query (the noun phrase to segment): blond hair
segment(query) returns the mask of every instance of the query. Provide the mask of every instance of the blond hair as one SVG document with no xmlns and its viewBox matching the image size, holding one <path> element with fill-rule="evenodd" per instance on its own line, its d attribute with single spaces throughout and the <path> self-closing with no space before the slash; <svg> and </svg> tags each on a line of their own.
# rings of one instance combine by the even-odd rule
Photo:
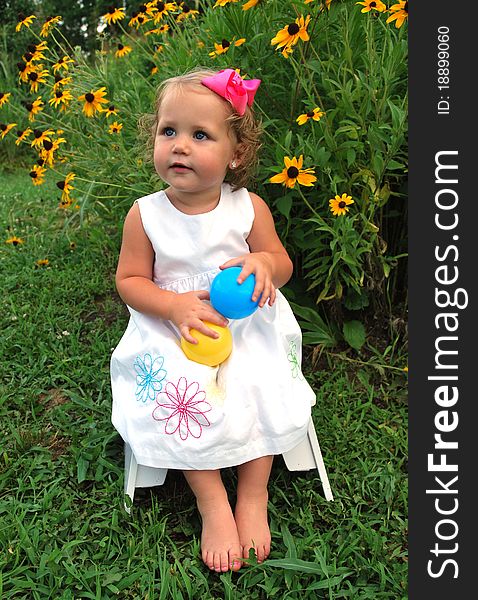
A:
<svg viewBox="0 0 478 600">
<path fill-rule="evenodd" d="M 228 169 L 225 179 L 231 185 L 234 190 L 248 185 L 253 178 L 258 162 L 258 151 L 261 145 L 260 138 L 262 131 L 262 126 L 257 120 L 251 107 L 247 106 L 244 115 L 240 116 L 228 101 L 224 100 L 225 104 L 229 107 L 229 115 L 226 120 L 237 141 L 238 153 L 240 157 L 240 164 L 234 169 Z M 145 138 L 146 144 L 147 160 L 152 161 L 154 148 L 154 143 L 161 104 L 167 92 L 172 89 L 180 90 L 187 86 L 199 87 L 203 90 L 208 89 L 200 82 L 206 77 L 214 75 L 218 72 L 205 68 L 199 67 L 184 74 L 164 80 L 159 86 L 156 94 L 154 114 L 144 115 L 139 122 L 140 130 Z"/>
</svg>

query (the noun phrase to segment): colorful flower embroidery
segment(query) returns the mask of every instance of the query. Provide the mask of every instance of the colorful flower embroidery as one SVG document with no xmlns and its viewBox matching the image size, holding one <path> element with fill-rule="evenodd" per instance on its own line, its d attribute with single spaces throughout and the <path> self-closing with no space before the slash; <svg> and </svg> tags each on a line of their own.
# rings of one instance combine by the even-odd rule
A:
<svg viewBox="0 0 478 600">
<path fill-rule="evenodd" d="M 162 389 L 162 382 L 166 376 L 166 370 L 162 369 L 164 362 L 164 358 L 159 356 L 153 360 L 152 356 L 148 352 L 142 359 L 139 355 L 135 360 L 134 367 L 137 374 L 136 379 L 137 389 L 135 394 L 138 401 L 146 402 L 148 400 L 154 400 L 156 396 Z"/>
<path fill-rule="evenodd" d="M 302 380 L 303 378 L 297 352 L 297 347 L 295 342 L 291 341 L 289 347 L 287 358 L 291 364 L 291 372 L 293 378 L 298 378 Z"/>
<path fill-rule="evenodd" d="M 181 377 L 176 385 L 171 382 L 167 383 L 164 391 L 160 394 L 156 400 L 157 405 L 152 414 L 153 418 L 158 421 L 165 421 L 165 433 L 169 435 L 177 433 L 184 442 L 190 435 L 195 438 L 201 437 L 203 427 L 211 426 L 205 414 L 211 410 L 211 405 L 205 401 L 206 394 L 203 390 L 199 390 L 199 382 L 194 382 L 188 385 L 186 378 Z M 165 394 L 164 402 L 160 402 L 160 397 Z M 162 417 L 165 412 L 169 412 L 168 416 Z"/>
</svg>

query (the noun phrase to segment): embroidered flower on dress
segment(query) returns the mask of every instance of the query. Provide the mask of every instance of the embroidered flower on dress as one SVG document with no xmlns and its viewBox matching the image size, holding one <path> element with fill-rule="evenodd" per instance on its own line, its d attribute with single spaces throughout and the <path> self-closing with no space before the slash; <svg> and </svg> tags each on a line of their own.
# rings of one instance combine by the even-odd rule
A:
<svg viewBox="0 0 478 600">
<path fill-rule="evenodd" d="M 296 342 L 290 341 L 289 349 L 287 357 L 291 365 L 292 378 L 297 378 L 303 380 L 301 369 L 298 358 Z"/>
<path fill-rule="evenodd" d="M 156 400 L 157 405 L 152 414 L 153 418 L 158 421 L 165 421 L 165 433 L 169 435 L 179 433 L 181 440 L 185 441 L 189 435 L 195 438 L 201 437 L 203 427 L 211 426 L 205 414 L 211 410 L 211 405 L 205 401 L 206 394 L 203 390 L 199 390 L 199 382 L 194 382 L 188 385 L 186 378 L 181 377 L 176 385 L 171 382 L 167 383 L 164 391 L 160 394 Z M 165 412 L 169 412 L 169 416 L 161 417 Z M 160 398 L 163 394 L 166 398 Z"/>
<path fill-rule="evenodd" d="M 137 374 L 136 379 L 137 389 L 135 394 L 138 401 L 146 402 L 148 400 L 154 400 L 156 396 L 162 389 L 162 382 L 166 376 L 166 370 L 162 369 L 164 362 L 164 357 L 159 356 L 153 360 L 152 356 L 148 352 L 142 359 L 139 355 L 135 360 L 134 367 Z"/>
</svg>

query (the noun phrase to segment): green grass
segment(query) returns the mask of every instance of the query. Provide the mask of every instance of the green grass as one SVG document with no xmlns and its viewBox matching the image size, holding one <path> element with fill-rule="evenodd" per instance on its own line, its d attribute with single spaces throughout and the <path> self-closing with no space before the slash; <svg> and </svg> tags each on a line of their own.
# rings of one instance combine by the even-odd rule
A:
<svg viewBox="0 0 478 600">
<path fill-rule="evenodd" d="M 79 228 L 80 214 L 68 225 L 58 209 L 58 191 L 52 183 L 33 189 L 27 175 L 3 175 L 0 205 L 4 239 L 0 243 L 0 259 L 2 283 L 0 355 L 0 598 L 5 599 L 162 599 L 170 598 L 235 599 L 401 599 L 407 596 L 407 513 L 405 376 L 397 371 L 355 370 L 352 363 L 322 356 L 315 370 L 308 361 L 306 371 L 319 396 L 313 413 L 335 500 L 325 501 L 317 472 L 289 473 L 280 457 L 275 460 L 270 483 L 270 518 L 273 548 L 269 561 L 245 568 L 236 574 L 212 574 L 199 559 L 200 524 L 192 495 L 180 474 L 170 471 L 163 487 L 137 491 L 131 517 L 123 509 L 123 444 L 110 422 L 109 356 L 126 327 L 127 313 L 114 290 L 114 272 L 120 240 L 120 222 L 106 211 L 90 211 Z M 234 499 L 235 473 L 229 468 L 224 474 L 228 490 Z M 15 247 L 3 242 L 14 234 L 25 242 Z M 36 260 L 48 258 L 48 267 L 35 268 Z"/>
</svg>

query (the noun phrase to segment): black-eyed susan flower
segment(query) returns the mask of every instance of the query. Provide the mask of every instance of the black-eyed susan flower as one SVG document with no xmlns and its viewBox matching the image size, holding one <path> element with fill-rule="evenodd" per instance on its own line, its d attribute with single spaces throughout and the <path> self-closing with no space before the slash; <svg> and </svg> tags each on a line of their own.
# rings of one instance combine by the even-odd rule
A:
<svg viewBox="0 0 478 600">
<path fill-rule="evenodd" d="M 40 33 L 40 37 L 48 37 L 51 31 L 56 25 L 62 21 L 62 17 L 61 16 L 57 16 L 53 17 L 49 16 L 46 20 L 42 26 Z"/>
<path fill-rule="evenodd" d="M 230 41 L 223 39 L 220 44 L 214 43 L 215 50 L 209 53 L 209 56 L 213 58 L 228 51 L 231 46 L 237 47 L 243 44 L 246 40 L 245 38 L 241 38 L 235 41 L 234 40 Z"/>
<path fill-rule="evenodd" d="M 49 266 L 49 260 L 47 259 L 40 259 L 35 262 L 35 268 L 44 268 L 48 266 Z"/>
<path fill-rule="evenodd" d="M 32 183 L 36 186 L 44 184 L 46 168 L 37 164 L 32 167 L 32 168 L 29 173 Z"/>
<path fill-rule="evenodd" d="M 6 242 L 5 243 L 9 244 L 15 247 L 20 245 L 24 243 L 24 241 L 22 238 L 15 236 L 13 236 L 4 241 Z"/>
<path fill-rule="evenodd" d="M 177 6 L 175 2 L 155 2 L 156 11 L 154 15 L 154 24 L 158 24 L 162 19 L 165 16 L 170 12 L 178 10 Z"/>
<path fill-rule="evenodd" d="M 261 1 L 262 0 L 249 0 L 249 1 L 245 3 L 242 7 L 242 10 L 246 11 L 258 5 Z"/>
<path fill-rule="evenodd" d="M 70 194 L 74 187 L 70 184 L 76 176 L 72 171 L 66 175 L 65 179 L 56 183 L 56 185 L 62 192 L 61 200 L 66 200 L 70 199 Z"/>
<path fill-rule="evenodd" d="M 305 186 L 312 186 L 317 179 L 314 175 L 315 171 L 312 168 L 302 169 L 303 163 L 303 155 L 300 155 L 298 159 L 294 156 L 291 160 L 289 157 L 284 157 L 285 168 L 282 172 L 270 178 L 268 182 L 275 183 L 281 183 L 285 186 L 293 189 L 296 183 Z"/>
<path fill-rule="evenodd" d="M 40 153 L 41 160 L 50 167 L 53 167 L 55 160 L 55 153 L 59 148 L 61 143 L 66 143 L 66 139 L 62 138 L 57 138 L 50 141 L 46 139 L 43 143 L 43 147 Z"/>
<path fill-rule="evenodd" d="M 12 129 L 18 124 L 14 123 L 6 124 L 0 123 L 0 139 L 4 139 L 11 129 Z"/>
<path fill-rule="evenodd" d="M 300 125 L 306 124 L 309 120 L 313 119 L 311 120 L 319 121 L 321 118 L 325 113 L 320 110 L 319 108 L 315 107 L 315 108 L 308 112 L 300 115 L 299 116 L 296 120 L 296 122 Z"/>
<path fill-rule="evenodd" d="M 344 193 L 341 196 L 337 195 L 333 198 L 329 200 L 329 205 L 330 209 L 334 216 L 341 216 L 346 214 L 349 210 L 349 206 L 355 202 L 352 197 Z"/>
<path fill-rule="evenodd" d="M 56 73 L 61 69 L 68 71 L 69 69 L 69 65 L 75 62 L 74 61 L 74 60 L 67 56 L 64 56 L 61 58 L 52 66 L 53 68 L 54 73 Z"/>
<path fill-rule="evenodd" d="M 48 103 L 56 108 L 61 108 L 59 109 L 65 111 L 73 98 L 73 96 L 69 90 L 65 89 L 58 89 L 53 92 L 51 97 L 48 102 Z"/>
<path fill-rule="evenodd" d="M 41 100 L 42 96 L 39 96 L 35 101 L 31 102 L 25 102 L 24 105 L 29 114 L 29 121 L 34 121 L 36 115 L 42 111 L 45 103 Z"/>
<path fill-rule="evenodd" d="M 104 113 L 107 118 L 113 115 L 117 115 L 118 113 L 118 109 L 113 105 L 109 105 L 108 108 L 104 109 Z"/>
<path fill-rule="evenodd" d="M 186 19 L 189 18 L 195 19 L 199 12 L 200 11 L 192 9 L 184 2 L 180 4 L 179 8 L 181 12 L 176 18 L 176 22 L 181 22 Z"/>
<path fill-rule="evenodd" d="M 107 10 L 106 14 L 103 15 L 103 17 L 108 24 L 109 25 L 116 23 L 116 22 L 125 18 L 125 9 L 121 7 L 117 8 L 110 6 Z"/>
<path fill-rule="evenodd" d="M 23 82 L 28 82 L 28 74 L 36 69 L 35 68 L 29 61 L 28 63 L 21 61 L 23 62 L 18 62 L 16 65 L 18 69 L 19 73 L 19 80 Z"/>
<path fill-rule="evenodd" d="M 33 131 L 32 129 L 28 128 L 24 129 L 26 130 L 17 130 L 16 132 L 17 138 L 15 142 L 15 143 L 18 147 L 22 142 L 26 141 L 29 136 Z"/>
<path fill-rule="evenodd" d="M 33 134 L 34 138 L 31 143 L 31 147 L 36 148 L 40 150 L 43 145 L 44 140 L 51 141 L 51 137 L 54 135 L 54 131 L 52 129 L 48 129 L 44 131 L 39 129 L 34 129 Z"/>
<path fill-rule="evenodd" d="M 359 2 L 355 2 L 359 5 L 363 5 L 364 8 L 362 8 L 361 13 L 365 13 L 374 10 L 381 12 L 385 11 L 387 8 L 385 4 L 380 0 L 366 0 Z"/>
<path fill-rule="evenodd" d="M 137 29 L 142 25 L 151 20 L 151 19 L 141 12 L 136 11 L 132 13 L 132 17 L 128 23 L 129 26 L 133 27 L 133 25 Z"/>
<path fill-rule="evenodd" d="M 166 34 L 170 28 L 169 29 L 169 25 L 165 24 L 163 24 L 163 25 L 157 28 L 150 30 L 146 32 L 145 33 L 146 36 L 154 34 Z"/>
<path fill-rule="evenodd" d="M 132 51 L 132 47 L 128 46 L 129 45 L 117 44 L 117 49 L 115 53 L 115 57 L 118 58 L 124 57 Z"/>
<path fill-rule="evenodd" d="M 43 70 L 39 69 L 37 70 L 35 69 L 28 74 L 28 81 L 30 85 L 30 91 L 37 94 L 39 84 L 46 83 L 49 74 L 48 70 L 44 69 Z"/>
<path fill-rule="evenodd" d="M 54 91 L 59 90 L 60 86 L 64 86 L 70 84 L 72 80 L 72 78 L 67 76 L 67 77 L 59 73 L 58 73 L 56 74 L 55 75 L 55 82 L 53 85 L 53 89 Z"/>
<path fill-rule="evenodd" d="M 114 121 L 109 127 L 109 134 L 113 135 L 114 134 L 119 134 L 121 131 L 123 127 L 123 125 L 122 124 L 117 122 L 118 121 Z"/>
<path fill-rule="evenodd" d="M 101 112 L 105 109 L 100 105 L 108 103 L 108 100 L 104 97 L 106 94 L 106 87 L 102 87 L 95 91 L 91 91 L 83 95 L 78 98 L 79 100 L 84 102 L 83 108 L 82 110 L 87 117 L 93 117 L 97 111 Z"/>
<path fill-rule="evenodd" d="M 216 2 L 213 8 L 219 7 L 223 7 L 230 3 L 235 3 L 239 1 L 240 0 L 216 0 Z"/>
<path fill-rule="evenodd" d="M 25 16 L 23 13 L 19 13 L 18 16 L 18 22 L 15 29 L 16 32 L 19 32 L 23 26 L 24 27 L 29 28 L 36 16 L 34 15 Z"/>
<path fill-rule="evenodd" d="M 43 41 L 38 44 L 33 43 L 28 45 L 26 52 L 22 58 L 27 63 L 36 62 L 40 60 L 45 60 L 46 56 L 42 53 L 48 50 L 48 46 L 46 41 Z"/>
<path fill-rule="evenodd" d="M 283 47 L 292 48 L 299 40 L 306 41 L 310 40 L 307 32 L 307 28 L 311 18 L 309 14 L 305 19 L 301 16 L 295 20 L 295 22 L 288 25 L 281 29 L 271 41 L 271 45 L 277 45 L 277 50 Z"/>
<path fill-rule="evenodd" d="M 6 93 L 0 92 L 0 108 L 4 105 L 9 102 L 9 99 L 11 95 L 11 93 Z"/>
<path fill-rule="evenodd" d="M 386 24 L 395 20 L 395 24 L 396 28 L 400 28 L 403 24 L 408 18 L 408 1 L 401 1 L 391 6 L 389 11 L 393 13 L 386 21 Z"/>
<path fill-rule="evenodd" d="M 153 63 L 150 63 L 150 74 L 151 76 L 157 74 L 159 69 L 158 70 L 158 66 Z"/>
</svg>

